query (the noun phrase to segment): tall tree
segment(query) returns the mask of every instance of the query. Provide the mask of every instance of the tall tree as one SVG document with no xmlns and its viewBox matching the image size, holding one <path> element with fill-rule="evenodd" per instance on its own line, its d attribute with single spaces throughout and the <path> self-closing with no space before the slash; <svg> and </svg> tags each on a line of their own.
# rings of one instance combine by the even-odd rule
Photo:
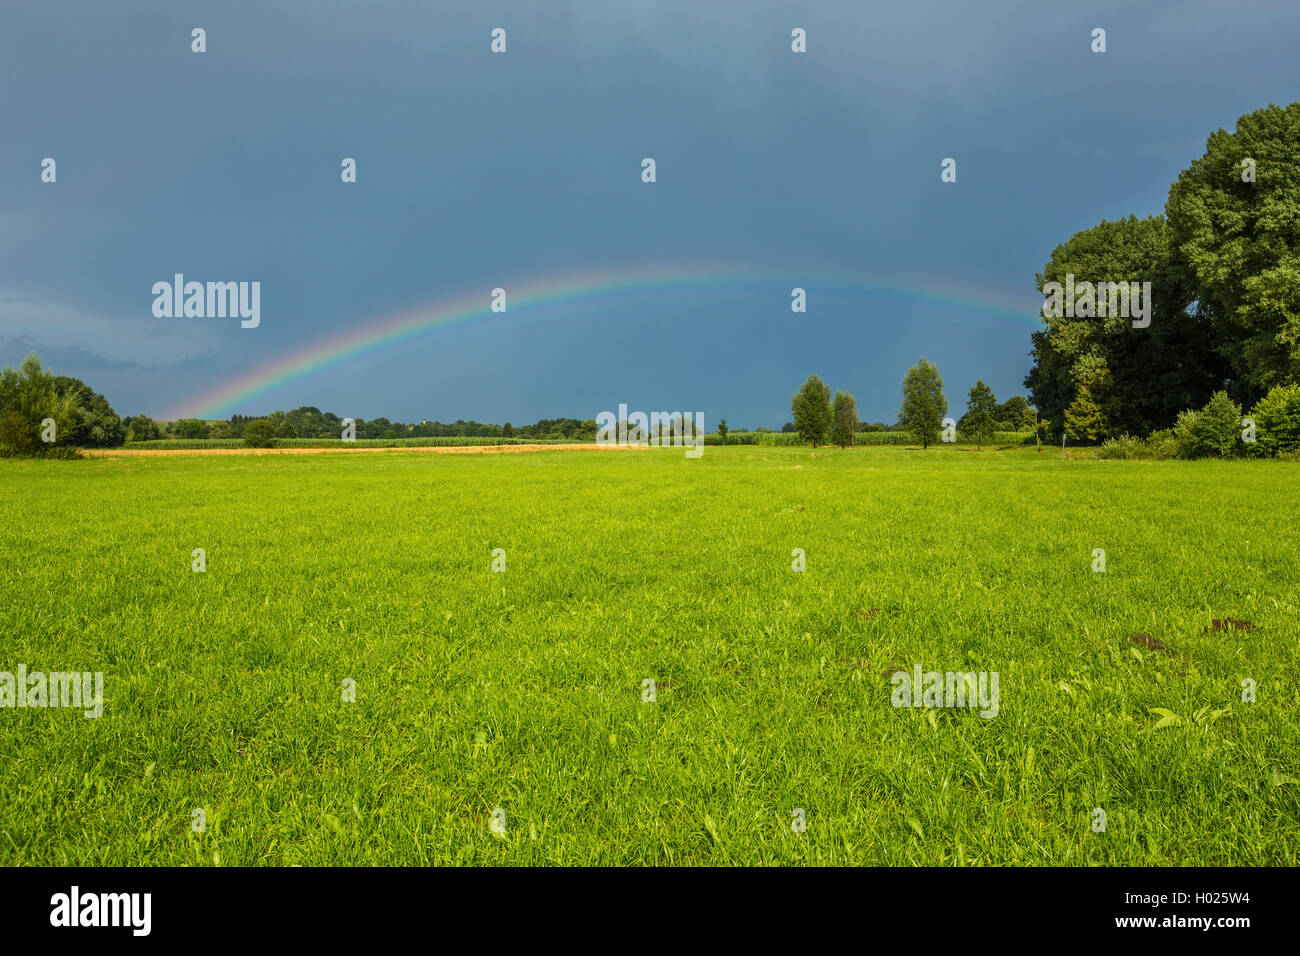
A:
<svg viewBox="0 0 1300 956">
<path fill-rule="evenodd" d="M 1107 221 L 1078 233 L 1054 249 L 1037 282 L 1041 292 L 1051 282 L 1077 286 L 1082 283 L 1151 283 L 1150 325 L 1134 329 L 1131 306 L 1129 315 L 1071 315 L 1042 313 L 1043 328 L 1031 336 L 1034 365 L 1024 382 L 1043 418 L 1056 422 L 1057 436 L 1067 408 L 1085 384 L 1115 431 L 1145 434 L 1155 428 L 1171 426 L 1181 409 L 1201 406 L 1222 383 L 1225 367 L 1214 351 L 1214 335 L 1208 314 L 1195 306 L 1196 295 L 1189 276 L 1172 247 L 1169 229 L 1163 217 L 1155 216 L 1140 220 L 1133 216 L 1114 222 Z M 1097 291 L 1097 302 L 1104 300 L 1110 313 L 1110 297 Z"/>
<path fill-rule="evenodd" d="M 816 374 L 809 376 L 801 388 L 792 398 L 792 412 L 796 428 L 803 440 L 811 442 L 814 448 L 824 440 L 831 422 L 830 391 L 828 387 Z"/>
<path fill-rule="evenodd" d="M 899 423 L 905 426 L 915 441 L 920 442 L 924 448 L 935 441 L 941 427 L 943 418 L 948 410 L 948 403 L 943 391 L 943 381 L 935 365 L 922 357 L 908 370 L 903 381 L 903 402 L 899 412 Z"/>
<path fill-rule="evenodd" d="M 1205 154 L 1182 172 L 1170 190 L 1166 208 L 1173 246 L 1195 279 L 1197 299 L 1212 316 L 1221 336 L 1217 346 L 1232 370 L 1232 397 L 1249 406 L 1276 384 L 1300 381 L 1300 231 L 1294 211 L 1300 202 L 1300 106 L 1299 102 L 1283 107 L 1272 105 L 1239 118 L 1234 133 L 1218 130 L 1207 139 Z"/>
<path fill-rule="evenodd" d="M 971 388 L 968 395 L 967 412 L 963 419 L 966 431 L 977 439 L 977 448 L 982 448 L 982 444 L 991 439 L 996 426 L 995 412 L 998 406 L 994 392 L 981 380 L 977 380 L 976 385 Z"/>
<path fill-rule="evenodd" d="M 831 441 L 843 448 L 853 446 L 859 423 L 855 398 L 850 394 L 837 389 L 832 406 Z"/>
</svg>

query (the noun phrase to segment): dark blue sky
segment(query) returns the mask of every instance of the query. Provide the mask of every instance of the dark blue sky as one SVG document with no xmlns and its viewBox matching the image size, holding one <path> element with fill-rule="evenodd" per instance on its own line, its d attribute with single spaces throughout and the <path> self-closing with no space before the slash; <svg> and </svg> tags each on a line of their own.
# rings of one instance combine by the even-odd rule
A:
<svg viewBox="0 0 1300 956">
<path fill-rule="evenodd" d="M 789 397 L 810 371 L 856 394 L 863 420 L 894 420 L 903 372 L 922 353 L 938 364 L 954 409 L 978 376 L 1002 398 L 1022 391 L 1039 302 L 1033 280 L 1056 244 L 1103 219 L 1161 212 L 1170 182 L 1201 152 L 1208 133 L 1300 89 L 1300 3 L 802 2 L 550 0 L 546 3 L 221 2 L 5 3 L 0 27 L 0 363 L 13 364 L 35 349 L 55 372 L 83 377 L 124 414 L 163 414 L 264 364 L 419 305 L 570 274 L 723 262 L 762 276 L 824 275 L 994 304 L 1000 314 L 929 299 L 823 290 L 808 280 L 809 313 L 793 315 L 782 284 L 701 286 L 688 295 L 583 301 L 541 322 L 526 314 L 423 338 L 317 371 L 236 410 L 249 414 L 309 404 L 358 418 L 525 421 L 558 416 L 589 418 L 614 407 L 703 411 L 707 426 L 778 427 L 789 418 Z M 154 318 L 151 286 L 180 271 L 193 280 L 260 280 L 261 326 L 242 330 L 237 320 Z M 358 159 L 358 183 L 340 183 L 342 157 Z M 491 29 L 507 29 L 508 53 L 489 53 Z M 1091 28 L 1106 28 L 1108 53 L 1090 53 Z M 808 53 L 790 52 L 791 28 L 807 29 Z M 940 183 L 942 158 L 957 158 L 958 182 Z M 641 183 L 641 159 L 657 159 L 658 183 Z M 208 52 L 191 53 L 190 30 L 206 28 Z M 57 160 L 57 183 L 39 181 L 45 156 Z"/>
</svg>

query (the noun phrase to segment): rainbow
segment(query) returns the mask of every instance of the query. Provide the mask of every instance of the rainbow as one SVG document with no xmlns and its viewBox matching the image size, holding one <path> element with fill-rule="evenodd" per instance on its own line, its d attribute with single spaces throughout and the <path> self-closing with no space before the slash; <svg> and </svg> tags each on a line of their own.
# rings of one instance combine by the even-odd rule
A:
<svg viewBox="0 0 1300 956">
<path fill-rule="evenodd" d="M 811 304 L 819 297 L 843 298 L 848 296 L 890 299 L 936 308 L 939 317 L 962 321 L 950 313 L 958 312 L 992 324 L 1033 330 L 1039 327 L 1039 313 L 983 290 L 957 289 L 928 281 L 922 286 L 802 273 L 787 276 L 721 267 L 694 267 L 606 270 L 507 285 L 507 312 L 492 312 L 488 288 L 418 307 L 372 321 L 261 366 L 184 400 L 163 419 L 220 418 L 236 412 L 253 413 L 252 402 L 277 389 L 353 359 L 408 341 L 468 325 L 521 320 L 569 311 L 595 303 L 678 294 L 735 290 L 742 294 L 771 296 L 776 285 L 787 298 L 791 287 L 807 288 Z"/>
</svg>

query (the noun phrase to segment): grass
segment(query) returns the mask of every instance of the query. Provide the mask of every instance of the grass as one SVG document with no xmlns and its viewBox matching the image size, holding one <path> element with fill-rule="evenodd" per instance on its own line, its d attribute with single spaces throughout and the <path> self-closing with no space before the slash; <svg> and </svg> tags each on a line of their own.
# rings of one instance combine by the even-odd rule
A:
<svg viewBox="0 0 1300 956">
<path fill-rule="evenodd" d="M 510 456 L 348 455 L 0 462 L 0 671 L 103 671 L 106 707 L 97 720 L 70 709 L 0 709 L 0 864 L 1062 864 L 1295 864 L 1300 863 L 1296 467 L 1274 462 L 1106 462 L 1021 450 L 743 448 L 712 448 L 697 461 L 674 449 L 610 455 L 559 451 Z M 1000 713 L 986 720 L 969 710 L 893 708 L 888 668 L 1000 673 Z M 1256 630 L 1212 630 L 1214 618 L 1250 621 Z M 192 548 L 206 549 L 207 572 L 191 572 Z M 1106 549 L 1107 572 L 1092 572 L 1093 548 Z M 807 571 L 792 572 L 792 549 L 806 550 Z M 492 549 L 506 550 L 505 573 L 491 571 Z M 489 829 L 496 808 L 505 811 L 505 836 Z M 1257 701 L 1242 702 L 1243 679 L 1256 681 Z M 193 809 L 206 811 L 206 832 L 191 830 Z M 1105 832 L 1090 829 L 1095 807 L 1106 811 Z M 806 832 L 791 830 L 795 808 L 806 811 Z M 344 678 L 356 681 L 356 702 L 342 700 Z M 656 680 L 655 702 L 642 702 L 644 679 Z"/>
</svg>

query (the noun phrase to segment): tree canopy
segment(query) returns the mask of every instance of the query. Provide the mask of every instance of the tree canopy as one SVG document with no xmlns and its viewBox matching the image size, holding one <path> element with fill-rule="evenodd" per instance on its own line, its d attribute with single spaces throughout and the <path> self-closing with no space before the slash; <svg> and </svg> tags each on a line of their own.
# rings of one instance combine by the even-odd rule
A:
<svg viewBox="0 0 1300 956">
<path fill-rule="evenodd" d="M 943 380 L 934 364 L 921 357 L 916 364 L 906 372 L 903 382 L 903 402 L 899 412 L 899 422 L 905 426 L 914 439 L 925 448 L 936 440 L 944 417 L 948 410 L 948 403 L 943 390 Z"/>
<path fill-rule="evenodd" d="M 811 442 L 814 448 L 825 439 L 831 423 L 830 389 L 816 374 L 809 376 L 801 388 L 792 398 L 792 412 L 796 429 L 804 440 Z"/>
</svg>

